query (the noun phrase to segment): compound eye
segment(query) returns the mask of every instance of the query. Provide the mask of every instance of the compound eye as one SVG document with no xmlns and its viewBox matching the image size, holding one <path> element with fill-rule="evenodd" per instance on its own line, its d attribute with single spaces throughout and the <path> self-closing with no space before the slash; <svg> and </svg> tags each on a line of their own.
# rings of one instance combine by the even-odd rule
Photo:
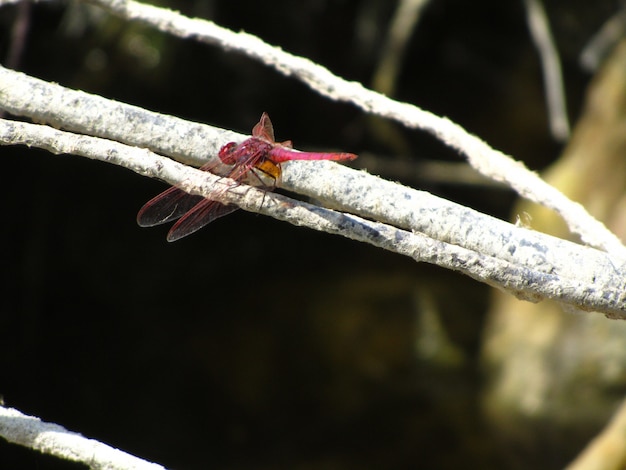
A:
<svg viewBox="0 0 626 470">
<path fill-rule="evenodd" d="M 235 164 L 234 160 L 231 155 L 234 151 L 237 145 L 235 142 L 231 142 L 224 145 L 219 151 L 218 155 L 221 161 L 225 164 Z"/>
</svg>

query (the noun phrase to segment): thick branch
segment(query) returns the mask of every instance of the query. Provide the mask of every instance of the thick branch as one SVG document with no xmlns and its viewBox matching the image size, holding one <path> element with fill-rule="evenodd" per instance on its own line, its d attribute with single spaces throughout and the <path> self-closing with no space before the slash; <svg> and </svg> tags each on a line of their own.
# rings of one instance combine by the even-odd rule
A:
<svg viewBox="0 0 626 470">
<path fill-rule="evenodd" d="M 289 190 L 310 196 L 330 206 L 403 229 L 422 233 L 431 238 L 519 266 L 588 284 L 620 286 L 624 284 L 623 268 L 618 260 L 611 260 L 606 254 L 532 231 L 523 229 L 421 191 L 414 190 L 331 162 L 293 162 L 284 165 L 283 177 L 279 184 Z M 147 147 L 159 153 L 199 164 L 211 156 L 228 140 L 242 140 L 246 136 L 161 114 L 45 82 L 11 70 L 0 68 L 0 81 L 3 85 L 0 97 L 0 107 L 12 112 L 82 132 L 88 132 L 141 147 Z M 159 160 L 157 169 L 142 174 L 177 184 L 170 176 L 159 173 L 164 164 Z M 75 153 L 71 147 L 63 149 L 49 149 L 58 152 Z M 473 272 L 473 278 L 490 278 Z M 22 131 L 25 140 L 32 131 Z M 128 165 L 122 158 L 117 164 Z M 551 297 L 556 294 L 544 294 L 540 297 Z M 519 284 L 515 289 L 524 290 Z"/>
<path fill-rule="evenodd" d="M 66 88 L 60 85 L 44 81 L 0 66 L 0 108 L 18 116 L 29 117 L 35 121 L 48 124 L 54 127 L 106 138 L 139 147 L 148 148 L 186 163 L 200 166 L 217 153 L 221 145 L 227 141 L 242 140 L 244 136 L 233 132 L 146 110 L 142 108 L 80 91 Z"/>
<path fill-rule="evenodd" d="M 626 276 L 611 265 L 605 253 L 511 226 L 510 231 L 520 231 L 533 238 L 527 244 L 537 260 L 527 266 L 428 237 L 420 233 L 403 230 L 393 226 L 298 201 L 281 195 L 271 194 L 181 164 L 147 150 L 95 137 L 74 134 L 39 125 L 0 120 L 0 143 L 7 145 L 22 144 L 44 148 L 55 153 L 71 153 L 123 166 L 143 175 L 161 179 L 190 193 L 236 204 L 245 210 L 258 212 L 294 224 L 324 231 L 360 241 L 422 261 L 435 264 L 464 273 L 478 280 L 500 288 L 526 300 L 537 301 L 548 298 L 558 301 L 570 307 L 599 311 L 616 318 L 626 318 Z M 346 169 L 345 187 L 359 190 L 362 181 L 380 181 L 391 190 L 404 192 L 403 200 L 415 197 L 413 204 L 430 203 L 437 199 L 422 193 L 404 188 L 363 173 Z M 545 252 L 564 249 L 572 258 L 577 269 L 561 270 L 545 263 Z M 490 217 L 467 211 L 456 214 L 448 202 L 440 201 L 439 210 L 448 205 L 444 218 L 462 215 L 473 220 L 455 220 L 469 233 L 476 222 L 475 216 L 480 216 L 486 224 Z M 528 248 L 511 244 L 501 246 L 501 250 L 512 255 L 517 251 L 523 252 Z M 444 220 L 434 211 L 430 222 Z M 321 174 L 329 178 L 329 171 L 314 171 L 312 175 Z M 381 200 L 378 204 L 393 203 L 397 197 L 391 197 L 389 201 Z M 577 275 L 582 265 L 585 269 L 584 275 Z M 426 206 L 422 210 L 433 209 Z"/>
</svg>

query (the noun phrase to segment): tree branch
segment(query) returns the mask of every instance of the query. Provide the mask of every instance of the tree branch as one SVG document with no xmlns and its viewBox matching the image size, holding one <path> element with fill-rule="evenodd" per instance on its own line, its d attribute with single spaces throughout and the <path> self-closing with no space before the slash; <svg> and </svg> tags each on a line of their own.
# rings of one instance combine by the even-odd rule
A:
<svg viewBox="0 0 626 470">
<path fill-rule="evenodd" d="M 486 176 L 505 183 L 524 197 L 554 210 L 562 216 L 573 233 L 579 234 L 584 242 L 626 260 L 626 249 L 619 239 L 600 222 L 594 218 L 579 204 L 572 201 L 555 188 L 549 185 L 533 172 L 507 155 L 494 149 L 477 137 L 468 133 L 460 126 L 445 118 L 434 115 L 411 104 L 396 101 L 364 87 L 359 82 L 351 82 L 334 75 L 327 69 L 305 58 L 292 55 L 268 44 L 255 36 L 243 32 L 237 33 L 202 19 L 192 19 L 175 12 L 130 0 L 89 0 L 89 2 L 100 6 L 129 21 L 138 21 L 175 36 L 193 39 L 243 53 L 272 67 L 285 75 L 294 76 L 322 95 L 334 100 L 349 102 L 370 113 L 393 119 L 411 128 L 418 128 L 431 133 L 449 146 L 465 154 L 471 165 Z"/>
<path fill-rule="evenodd" d="M 527 21 L 530 32 L 540 57 L 544 79 L 545 92 L 548 109 L 548 114 L 552 136 L 561 141 L 567 140 L 570 135 L 570 129 L 563 83 L 563 78 L 557 49 L 551 34 L 549 23 L 545 10 L 540 0 L 524 0 L 527 16 Z"/>
<path fill-rule="evenodd" d="M 97 441 L 85 437 L 77 433 L 71 432 L 56 424 L 44 422 L 36 417 L 25 415 L 17 410 L 0 406 L 0 435 L 9 442 L 17 444 L 51 455 L 71 461 L 84 463 L 92 469 L 113 470 L 165 470 L 162 466 L 141 459 Z"/>
<path fill-rule="evenodd" d="M 613 266 L 605 253 L 511 225 L 430 195 L 394 184 L 373 176 L 328 162 L 310 162 L 305 165 L 297 165 L 290 177 L 308 179 L 313 193 L 329 201 L 336 195 L 344 193 L 344 203 L 358 205 L 357 200 L 365 199 L 365 205 L 377 204 L 376 214 L 388 214 L 391 220 L 396 210 L 415 220 L 407 220 L 409 224 L 420 224 L 438 234 L 438 239 L 416 232 L 309 204 L 276 194 L 272 194 L 186 166 L 147 150 L 96 137 L 75 134 L 40 125 L 4 120 L 0 120 L 0 143 L 7 145 L 21 144 L 43 148 L 55 153 L 70 153 L 123 166 L 142 175 L 161 179 L 190 193 L 238 205 L 244 210 L 258 212 L 293 224 L 347 237 L 426 262 L 464 273 L 473 278 L 504 290 L 526 300 L 537 301 L 547 298 L 558 301 L 571 308 L 600 311 L 615 318 L 626 318 L 626 276 Z M 491 255 L 449 242 L 448 238 L 459 239 L 469 238 L 475 226 L 481 226 L 477 240 L 492 236 L 491 251 L 498 250 L 502 256 Z"/>
</svg>

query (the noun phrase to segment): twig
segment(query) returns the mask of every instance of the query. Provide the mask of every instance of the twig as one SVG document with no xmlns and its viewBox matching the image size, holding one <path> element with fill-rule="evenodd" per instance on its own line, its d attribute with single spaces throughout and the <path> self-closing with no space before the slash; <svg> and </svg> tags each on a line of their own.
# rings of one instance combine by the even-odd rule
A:
<svg viewBox="0 0 626 470">
<path fill-rule="evenodd" d="M 257 37 L 242 32 L 236 33 L 205 20 L 191 19 L 172 11 L 128 0 L 88 0 L 128 20 L 146 23 L 162 31 L 184 38 L 193 38 L 199 41 L 218 45 L 223 48 L 241 52 L 274 68 L 284 74 L 296 77 L 322 95 L 335 100 L 350 102 L 368 112 L 396 120 L 409 127 L 422 129 L 431 133 L 448 145 L 464 153 L 474 167 L 484 174 L 498 181 L 505 182 L 523 196 L 558 212 L 564 219 L 572 232 L 579 234 L 584 242 L 626 259 L 626 249 L 618 238 L 601 223 L 594 218 L 580 205 L 570 200 L 559 191 L 546 183 L 522 164 L 501 152 L 493 149 L 484 142 L 449 120 L 432 114 L 412 105 L 395 101 L 381 94 L 364 88 L 360 83 L 347 81 L 334 75 L 327 69 L 304 58 L 292 55 L 265 43 Z"/>
<path fill-rule="evenodd" d="M 570 133 L 570 128 L 567 113 L 562 74 L 557 50 L 551 34 L 546 13 L 540 0 L 524 0 L 527 13 L 527 20 L 532 38 L 538 50 L 542 65 L 550 126 L 553 136 L 559 140 L 568 140 Z"/>
<path fill-rule="evenodd" d="M 71 153 L 123 166 L 143 175 L 161 179 L 190 193 L 218 199 L 222 202 L 236 204 L 245 210 L 258 212 L 294 224 L 328 232 L 373 245 L 424 262 L 432 263 L 460 272 L 527 300 L 536 301 L 548 298 L 558 301 L 569 307 L 600 311 L 614 318 L 626 318 L 626 273 L 617 271 L 603 253 L 551 237 L 508 225 L 511 232 L 519 231 L 518 237 L 530 244 L 500 246 L 502 252 L 528 251 L 526 255 L 534 254 L 535 262 L 528 266 L 522 265 L 429 237 L 420 233 L 403 230 L 393 226 L 309 204 L 276 194 L 267 194 L 260 190 L 189 167 L 149 151 L 100 138 L 69 133 L 45 126 L 4 120 L 0 120 L 0 143 L 7 145 L 21 144 L 43 148 L 55 153 Z M 379 204 L 390 204 L 403 199 L 413 199 L 414 209 L 419 209 L 419 202 L 426 194 L 396 185 L 358 171 L 345 169 L 344 182 L 351 191 L 362 192 L 366 183 L 372 191 L 379 191 L 378 184 L 382 185 L 389 199 L 378 200 Z M 455 214 L 453 205 L 441 200 L 431 215 L 431 223 L 438 224 L 449 218 L 469 233 L 476 224 L 481 224 L 481 237 L 486 236 L 484 230 L 489 223 L 489 217 L 465 209 L 459 214 Z M 572 262 L 567 272 L 564 265 L 562 270 L 545 262 L 546 253 L 558 253 L 557 257 Z M 328 162 L 312 162 L 308 165 L 318 168 L 311 175 L 321 174 L 326 182 L 329 178 Z M 431 205 L 437 198 L 429 196 L 422 209 L 432 211 Z M 455 219 L 465 216 L 471 220 Z M 222 191 L 225 184 L 229 191 Z M 440 236 L 445 230 L 437 230 Z M 437 211 L 445 212 L 436 216 Z"/>
<path fill-rule="evenodd" d="M 71 461 L 84 463 L 92 469 L 113 470 L 165 470 L 162 466 L 146 461 L 97 441 L 67 430 L 59 425 L 42 421 L 39 418 L 23 414 L 17 410 L 0 406 L 0 436 L 9 442 L 18 444 L 51 455 Z"/>
</svg>

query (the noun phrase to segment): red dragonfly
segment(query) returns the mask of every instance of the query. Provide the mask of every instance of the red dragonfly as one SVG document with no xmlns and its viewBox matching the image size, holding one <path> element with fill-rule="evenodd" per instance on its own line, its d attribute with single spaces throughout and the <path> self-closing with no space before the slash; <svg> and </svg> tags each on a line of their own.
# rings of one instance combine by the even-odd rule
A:
<svg viewBox="0 0 626 470">
<path fill-rule="evenodd" d="M 292 149 L 291 141 L 277 143 L 274 139 L 273 126 L 267 113 L 263 113 L 259 122 L 254 126 L 251 137 L 241 143 L 229 142 L 221 148 L 218 155 L 222 163 L 232 167 L 224 176 L 240 183 L 251 175 L 258 180 L 266 190 L 274 189 L 281 174 L 281 163 L 292 160 L 326 160 L 339 161 L 356 159 L 357 155 L 349 153 L 332 153 L 302 152 Z M 196 195 L 191 195 L 176 187 L 172 187 L 145 203 L 137 215 L 137 221 L 140 226 L 147 227 L 158 225 L 179 219 L 172 227 L 167 236 L 167 240 L 172 242 L 191 234 L 209 223 L 238 209 L 236 205 L 222 203 Z M 219 165 L 211 161 L 199 168 L 203 171 L 212 171 Z M 273 180 L 274 184 L 270 188 L 263 183 L 259 171 Z"/>
</svg>

